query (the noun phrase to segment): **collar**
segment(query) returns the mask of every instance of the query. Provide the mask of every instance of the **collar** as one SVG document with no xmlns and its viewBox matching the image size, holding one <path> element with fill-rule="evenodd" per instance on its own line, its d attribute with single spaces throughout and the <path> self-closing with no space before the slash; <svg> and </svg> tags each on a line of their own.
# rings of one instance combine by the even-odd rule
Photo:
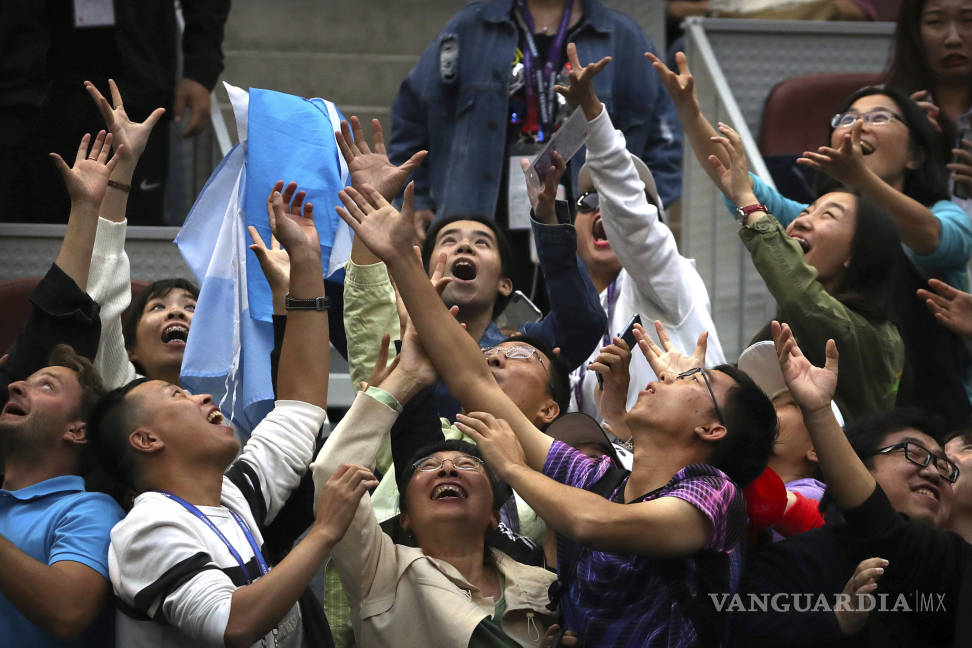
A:
<svg viewBox="0 0 972 648">
<path fill-rule="evenodd" d="M 491 320 L 479 341 L 480 348 L 491 348 L 502 342 L 506 337 L 499 328 L 495 321 Z"/>
<path fill-rule="evenodd" d="M 85 491 L 83 478 L 76 475 L 64 475 L 45 480 L 24 488 L 14 491 L 0 490 L 0 494 L 8 495 L 20 501 L 30 501 L 58 493 L 81 492 Z"/>
<path fill-rule="evenodd" d="M 583 17 L 581 23 L 588 25 L 596 31 L 607 34 L 611 34 L 611 21 L 609 13 L 598 0 L 581 0 L 583 8 Z M 510 22 L 515 0 L 494 0 L 485 4 L 482 10 L 482 18 L 487 22 L 497 23 Z"/>
</svg>

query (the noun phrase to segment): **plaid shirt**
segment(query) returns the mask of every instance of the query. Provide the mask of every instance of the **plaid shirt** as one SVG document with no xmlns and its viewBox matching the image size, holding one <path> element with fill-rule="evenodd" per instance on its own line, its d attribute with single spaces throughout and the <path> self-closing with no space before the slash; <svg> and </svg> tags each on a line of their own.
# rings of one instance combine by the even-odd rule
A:
<svg viewBox="0 0 972 648">
<path fill-rule="evenodd" d="M 614 646 L 682 648 L 695 645 L 697 638 L 691 620 L 685 616 L 671 597 L 668 585 L 657 569 L 659 559 L 636 554 L 615 554 L 583 549 L 580 554 L 566 595 L 561 599 L 567 626 L 582 637 L 586 645 L 603 647 Z M 710 465 L 698 464 L 684 467 L 664 486 L 642 497 L 638 501 L 648 501 L 663 497 L 676 497 L 694 505 L 711 521 L 713 531 L 704 549 L 731 554 L 737 550 L 744 536 L 746 516 L 745 502 L 741 490 L 723 473 Z M 545 463 L 543 473 L 562 483 L 587 490 L 604 475 L 611 462 L 606 456 L 594 461 L 560 441 L 554 441 Z M 685 558 L 690 591 L 697 592 L 696 566 L 694 558 Z M 568 539 L 558 536 L 558 556 L 568 557 Z M 621 501 L 626 480 L 610 496 L 613 501 Z M 566 566 L 562 563 L 557 566 L 561 570 Z"/>
</svg>

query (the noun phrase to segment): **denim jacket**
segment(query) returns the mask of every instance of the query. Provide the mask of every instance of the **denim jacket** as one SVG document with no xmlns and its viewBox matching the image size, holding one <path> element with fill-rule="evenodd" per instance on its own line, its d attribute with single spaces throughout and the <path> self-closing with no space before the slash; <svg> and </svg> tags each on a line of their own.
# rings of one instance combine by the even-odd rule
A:
<svg viewBox="0 0 972 648">
<path fill-rule="evenodd" d="M 393 163 L 400 164 L 415 152 L 424 148 L 430 152 L 421 168 L 415 172 L 415 209 L 434 209 L 439 217 L 460 213 L 494 214 L 506 164 L 508 81 L 519 33 L 511 15 L 514 0 L 492 0 L 469 3 L 445 26 L 403 82 L 391 109 L 392 137 L 387 150 Z M 593 0 L 584 0 L 584 22 L 574 39 L 582 62 L 596 61 L 611 55 L 612 61 L 594 80 L 595 88 L 615 124 L 624 134 L 630 150 L 642 158 L 653 172 L 663 203 L 672 205 L 681 194 L 682 131 L 674 107 L 657 74 L 642 54 L 655 49 L 632 19 Z M 458 73 L 447 83 L 440 72 L 440 49 L 444 43 L 458 41 Z M 570 166 L 571 186 L 576 187 L 577 174 L 585 157 L 579 153 Z"/>
</svg>

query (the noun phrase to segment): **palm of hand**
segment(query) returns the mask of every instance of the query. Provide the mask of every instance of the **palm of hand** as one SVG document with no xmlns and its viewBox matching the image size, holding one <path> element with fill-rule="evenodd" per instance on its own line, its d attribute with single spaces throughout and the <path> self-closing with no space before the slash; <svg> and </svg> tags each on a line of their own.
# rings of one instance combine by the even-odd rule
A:
<svg viewBox="0 0 972 648">
<path fill-rule="evenodd" d="M 411 218 L 399 211 L 393 205 L 387 204 L 371 212 L 361 220 L 358 233 L 362 236 L 368 247 L 383 259 L 387 259 L 394 255 L 396 251 L 405 249 L 412 245 L 414 234 L 414 229 Z"/>
<path fill-rule="evenodd" d="M 702 366 L 702 364 L 694 357 L 687 356 L 676 350 L 669 350 L 656 359 L 655 364 L 664 372 L 670 373 L 677 375 L 694 368 Z M 656 369 L 656 374 L 661 374 Z"/>
<path fill-rule="evenodd" d="M 288 252 L 284 249 L 279 248 L 275 249 L 267 249 L 265 254 L 267 263 L 265 269 L 268 274 L 272 274 L 271 286 L 275 284 L 286 286 L 289 281 L 290 273 L 290 261 Z"/>
<path fill-rule="evenodd" d="M 828 369 L 816 367 L 804 357 L 795 358 L 789 357 L 783 367 L 784 380 L 795 400 L 803 409 L 810 410 L 819 409 L 828 406 L 837 387 L 837 375 Z"/>
<path fill-rule="evenodd" d="M 69 194 L 73 197 L 82 197 L 94 203 L 100 204 L 106 192 L 110 171 L 106 165 L 94 159 L 84 159 L 76 162 L 67 177 L 68 188 Z"/>
<path fill-rule="evenodd" d="M 386 155 L 374 152 L 359 154 L 351 160 L 348 166 L 353 187 L 360 188 L 367 184 L 374 186 L 383 196 L 387 197 L 395 195 L 407 176 L 400 168 L 392 165 Z"/>
<path fill-rule="evenodd" d="M 127 152 L 123 155 L 138 158 L 145 148 L 153 126 L 131 121 L 123 108 L 112 110 L 113 118 L 110 129 L 113 134 L 116 145 L 124 145 Z"/>
</svg>

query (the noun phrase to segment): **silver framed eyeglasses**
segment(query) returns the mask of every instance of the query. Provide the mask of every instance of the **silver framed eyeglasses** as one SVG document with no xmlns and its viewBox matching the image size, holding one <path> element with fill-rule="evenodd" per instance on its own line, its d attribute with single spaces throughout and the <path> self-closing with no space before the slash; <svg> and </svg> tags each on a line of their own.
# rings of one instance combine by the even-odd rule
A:
<svg viewBox="0 0 972 648">
<path fill-rule="evenodd" d="M 469 455 L 462 454 L 453 458 L 449 458 L 441 459 L 433 455 L 428 456 L 413 463 L 413 468 L 418 471 L 423 472 L 436 472 L 443 468 L 447 461 L 457 470 L 466 471 L 482 471 L 485 464 L 485 460 Z"/>
<path fill-rule="evenodd" d="M 865 123 L 873 125 L 884 125 L 896 120 L 904 124 L 904 120 L 899 116 L 886 109 L 876 109 L 865 113 L 849 112 L 835 114 L 830 121 L 831 128 L 846 127 L 850 127 L 854 125 L 858 119 L 863 119 Z"/>
<path fill-rule="evenodd" d="M 954 484 L 960 473 L 958 466 L 945 457 L 936 455 L 922 445 L 912 441 L 905 441 L 879 449 L 873 454 L 888 454 L 903 449 L 906 459 L 917 466 L 925 467 L 932 462 L 941 477 L 950 483 Z"/>
<path fill-rule="evenodd" d="M 529 359 L 535 355 L 542 368 L 546 369 L 546 365 L 542 358 L 540 353 L 536 348 L 521 344 L 519 345 L 511 345 L 503 347 L 494 347 L 482 349 L 484 356 L 488 358 L 497 353 L 501 353 L 508 359 Z"/>
</svg>

